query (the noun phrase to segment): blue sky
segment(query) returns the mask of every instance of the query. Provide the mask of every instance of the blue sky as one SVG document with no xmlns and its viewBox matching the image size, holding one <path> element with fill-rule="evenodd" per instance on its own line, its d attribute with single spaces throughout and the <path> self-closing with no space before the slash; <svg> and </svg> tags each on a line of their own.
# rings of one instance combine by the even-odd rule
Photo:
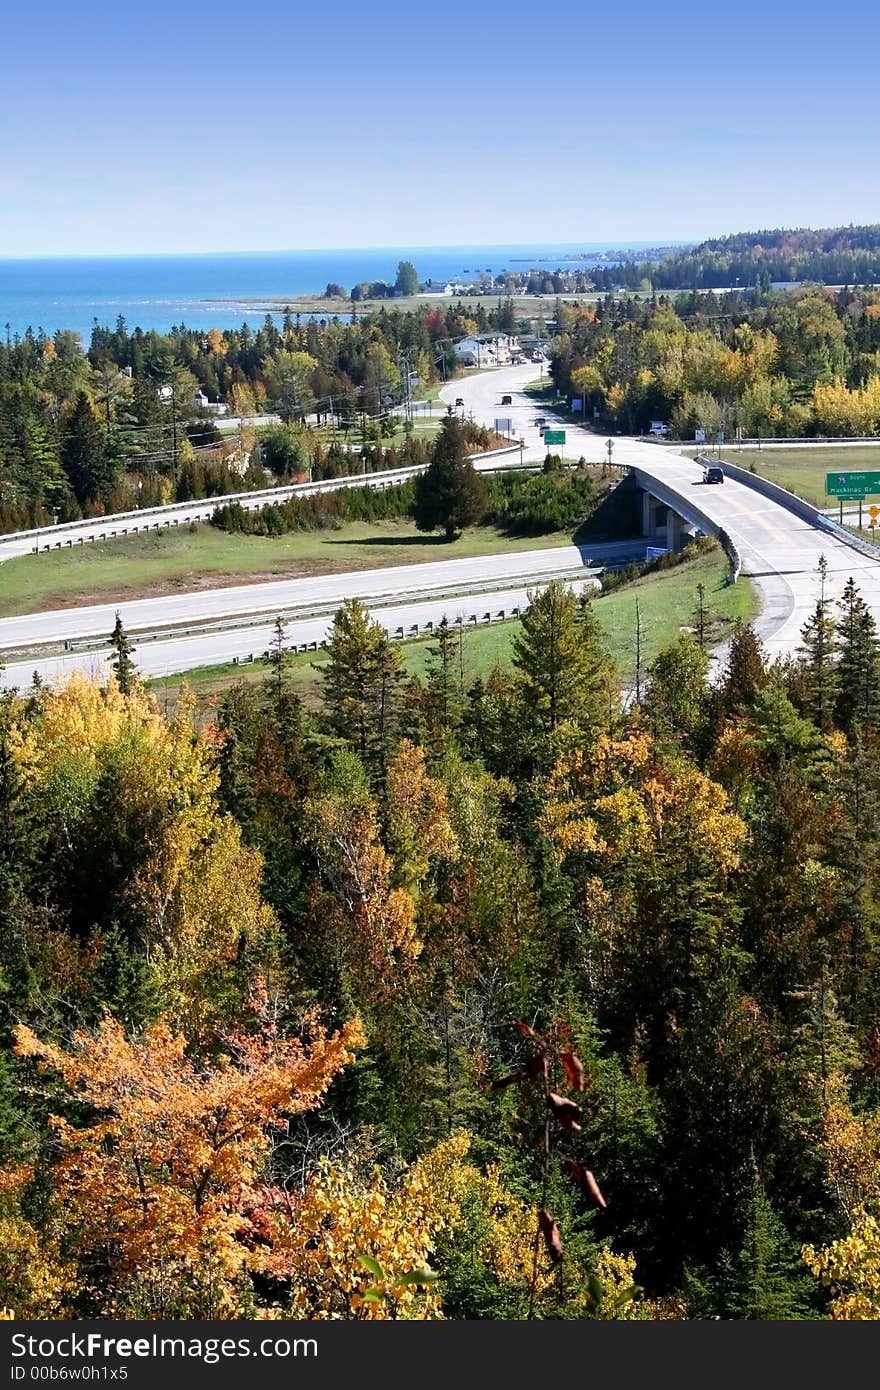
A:
<svg viewBox="0 0 880 1390">
<path fill-rule="evenodd" d="M 836 9 L 783 0 L 739 0 L 735 8 L 673 0 L 666 7 L 643 0 L 593 10 L 566 0 L 547 6 L 454 0 L 442 6 L 263 0 L 260 5 L 153 0 L 151 5 L 49 2 L 7 7 L 0 137 L 0 256 L 246 250 L 545 241 L 685 240 L 762 227 L 880 221 L 878 183 L 877 4 L 853 0 Z"/>
</svg>

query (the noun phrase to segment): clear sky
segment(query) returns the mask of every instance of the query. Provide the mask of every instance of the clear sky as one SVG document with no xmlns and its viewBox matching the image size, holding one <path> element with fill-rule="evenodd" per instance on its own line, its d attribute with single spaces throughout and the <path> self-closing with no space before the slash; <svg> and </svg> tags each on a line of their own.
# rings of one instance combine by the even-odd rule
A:
<svg viewBox="0 0 880 1390">
<path fill-rule="evenodd" d="M 510 242 L 690 240 L 734 230 L 879 221 L 877 49 L 880 9 L 875 0 L 820 7 L 805 0 L 739 0 L 735 5 L 637 0 L 596 8 L 561 0 L 551 5 L 454 0 L 442 5 L 354 2 L 151 0 L 151 4 L 16 0 L 5 6 L 0 124 L 0 257 L 20 255 L 288 249 Z"/>
</svg>

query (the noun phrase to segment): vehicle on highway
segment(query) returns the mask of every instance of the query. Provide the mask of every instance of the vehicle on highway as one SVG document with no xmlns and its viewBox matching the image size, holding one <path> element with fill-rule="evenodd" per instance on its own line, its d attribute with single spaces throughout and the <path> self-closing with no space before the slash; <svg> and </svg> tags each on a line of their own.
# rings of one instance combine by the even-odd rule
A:
<svg viewBox="0 0 880 1390">
<path fill-rule="evenodd" d="M 458 396 L 455 401 L 455 407 L 464 407 L 464 399 Z"/>
<path fill-rule="evenodd" d="M 547 422 L 545 417 L 536 417 L 535 424 L 541 434 L 543 434 L 547 427 Z"/>
<path fill-rule="evenodd" d="M 666 436 L 670 433 L 669 426 L 661 421 L 652 421 L 648 433 L 652 435 Z"/>
<path fill-rule="evenodd" d="M 703 483 L 724 483 L 724 474 L 723 470 L 720 466 L 715 465 L 705 468 L 703 475 Z"/>
<path fill-rule="evenodd" d="M 501 405 L 512 405 L 512 396 L 509 394 L 505 394 L 501 396 Z"/>
</svg>

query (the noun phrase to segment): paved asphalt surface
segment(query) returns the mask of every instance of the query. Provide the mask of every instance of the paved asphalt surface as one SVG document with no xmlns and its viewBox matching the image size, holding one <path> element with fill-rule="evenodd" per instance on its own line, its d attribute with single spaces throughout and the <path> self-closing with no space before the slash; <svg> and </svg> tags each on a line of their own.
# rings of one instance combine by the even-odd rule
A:
<svg viewBox="0 0 880 1390">
<path fill-rule="evenodd" d="M 701 467 L 671 447 L 612 435 L 614 464 L 632 465 L 691 501 L 731 535 L 743 559 L 743 567 L 758 589 L 762 611 L 755 626 L 771 657 L 791 652 L 798 644 L 801 631 L 819 596 L 818 560 L 824 554 L 828 563 L 828 596 L 836 600 L 851 575 L 880 621 L 880 562 L 863 554 L 743 484 L 728 478 L 723 485 L 703 485 Z M 450 405 L 458 395 L 464 399 L 464 413 L 487 425 L 499 417 L 510 417 L 515 435 L 525 440 L 524 458 L 542 458 L 547 452 L 534 422 L 542 414 L 554 427 L 553 412 L 537 404 L 523 389 L 537 377 L 534 363 L 499 369 L 450 384 L 440 394 Z M 566 444 L 562 452 L 566 460 L 584 456 L 588 462 L 600 462 L 607 457 L 606 437 L 560 421 L 566 432 Z M 502 394 L 512 395 L 511 406 L 501 406 Z"/>
<path fill-rule="evenodd" d="M 141 674 L 147 677 L 170 675 L 194 668 L 229 662 L 236 658 L 244 662 L 264 656 L 274 637 L 273 624 L 264 624 L 181 639 L 134 642 L 134 659 Z M 451 624 L 482 624 L 510 617 L 515 608 L 521 611 L 529 604 L 529 586 L 514 582 L 511 586 L 464 597 L 441 597 L 418 602 L 399 602 L 393 605 L 370 604 L 371 614 L 393 637 L 413 636 L 430 630 L 429 623 L 436 627 L 445 615 Z M 106 649 L 31 661 L 10 662 L 2 677 L 10 687 L 24 689 L 30 685 L 34 670 L 38 670 L 44 682 L 80 669 L 97 675 L 107 669 Z M 315 650 L 327 636 L 333 620 L 332 609 L 320 617 L 294 619 L 285 630 L 286 642 L 302 650 Z M 581 567 L 579 571 L 565 576 L 576 592 L 584 585 L 598 586 L 590 571 Z"/>
</svg>

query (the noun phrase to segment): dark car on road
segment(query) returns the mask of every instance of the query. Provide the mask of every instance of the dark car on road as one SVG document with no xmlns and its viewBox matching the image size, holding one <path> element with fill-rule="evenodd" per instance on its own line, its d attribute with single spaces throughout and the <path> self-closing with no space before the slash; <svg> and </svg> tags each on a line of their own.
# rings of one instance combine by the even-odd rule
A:
<svg viewBox="0 0 880 1390">
<path fill-rule="evenodd" d="M 703 479 L 704 483 L 724 483 L 724 474 L 723 469 L 719 466 L 715 465 L 707 467 L 704 471 Z"/>
<path fill-rule="evenodd" d="M 512 404 L 512 396 L 509 394 L 504 394 L 501 398 L 501 405 L 508 405 Z"/>
<path fill-rule="evenodd" d="M 455 402 L 456 407 L 464 407 L 464 398 L 458 397 Z"/>
</svg>

